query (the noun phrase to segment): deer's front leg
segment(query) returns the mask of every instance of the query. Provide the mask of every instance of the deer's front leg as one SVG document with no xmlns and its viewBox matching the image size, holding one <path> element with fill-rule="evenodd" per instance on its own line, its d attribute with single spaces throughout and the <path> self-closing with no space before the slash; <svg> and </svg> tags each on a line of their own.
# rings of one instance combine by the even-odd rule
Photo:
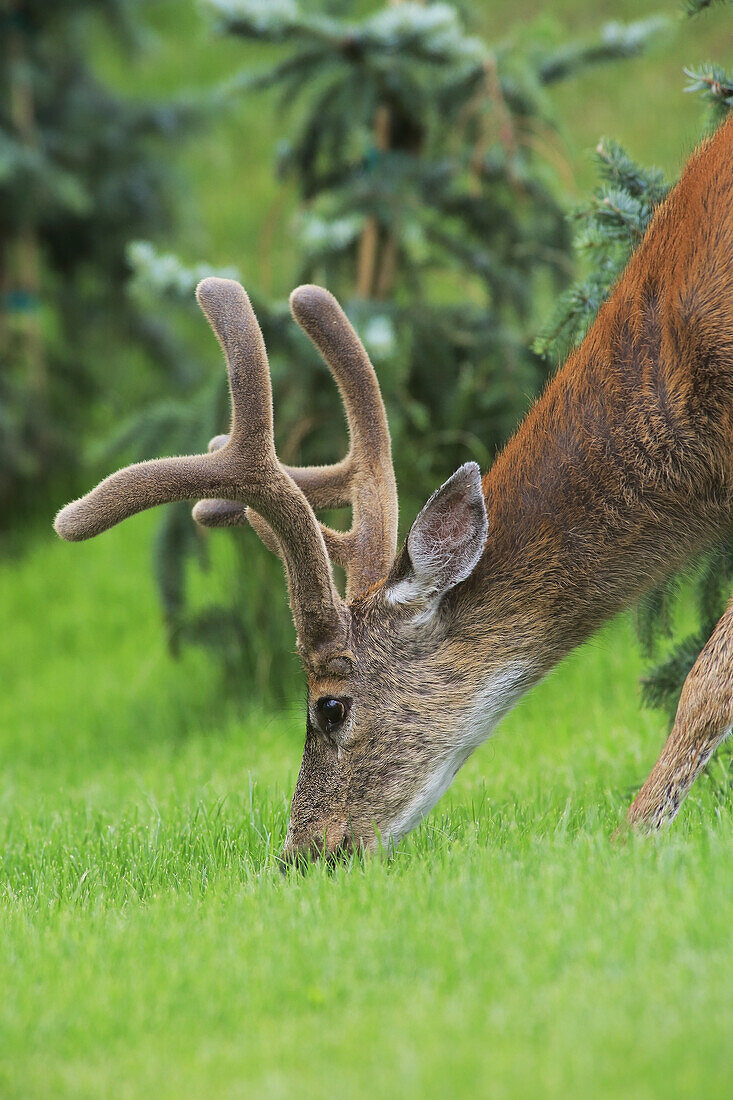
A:
<svg viewBox="0 0 733 1100">
<path fill-rule="evenodd" d="M 672 820 L 696 777 L 733 726 L 733 599 L 725 612 L 689 674 L 683 687 L 673 728 L 658 760 L 628 812 L 628 822 L 632 827 L 653 830 Z"/>
</svg>

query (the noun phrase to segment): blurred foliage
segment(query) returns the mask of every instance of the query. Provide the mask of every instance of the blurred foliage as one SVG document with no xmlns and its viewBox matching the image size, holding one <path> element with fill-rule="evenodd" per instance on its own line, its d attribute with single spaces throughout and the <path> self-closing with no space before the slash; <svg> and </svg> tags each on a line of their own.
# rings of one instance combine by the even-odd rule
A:
<svg viewBox="0 0 733 1100">
<path fill-rule="evenodd" d="M 660 19 L 605 27 L 594 39 L 561 43 L 545 28 L 524 35 L 521 46 L 490 45 L 468 33 L 456 8 L 447 4 L 396 3 L 364 17 L 351 16 L 354 4 L 299 5 L 292 0 L 207 0 L 222 32 L 251 44 L 278 46 L 275 61 L 254 71 L 249 64 L 226 85 L 231 98 L 268 93 L 279 101 L 284 137 L 278 145 L 276 172 L 296 188 L 299 204 L 294 240 L 296 279 L 326 284 L 346 307 L 376 365 L 389 414 L 403 516 L 410 516 L 440 481 L 469 456 L 487 466 L 547 377 L 546 363 L 529 345 L 529 320 L 538 295 L 559 292 L 570 275 L 570 239 L 554 173 L 536 150 L 554 127 L 545 88 L 599 63 L 638 55 L 666 24 Z M 288 463 L 331 461 L 348 446 L 332 379 L 289 316 L 285 303 L 268 301 L 249 286 L 271 358 L 279 454 Z M 171 532 L 159 542 L 158 573 L 173 636 L 194 641 L 198 632 L 185 594 L 186 576 L 180 556 L 195 553 L 198 539 Z M 136 285 L 155 301 L 191 297 L 200 272 L 139 243 L 131 252 L 137 271 Z M 261 642 L 273 651 L 280 635 L 279 622 L 260 632 Z M 201 390 L 223 393 L 222 383 L 204 381 Z M 259 570 L 260 555 L 253 552 L 246 568 Z M 224 427 L 221 419 L 207 423 L 211 435 Z M 174 437 L 159 432 L 157 451 Z M 208 644 L 217 631 L 199 635 Z"/>
<path fill-rule="evenodd" d="M 575 226 L 574 244 L 587 274 L 575 282 L 560 296 L 550 317 L 534 341 L 535 351 L 560 363 L 582 339 L 644 234 L 656 207 L 665 198 L 670 186 L 659 169 L 639 167 L 618 143 L 610 139 L 602 139 L 595 152 L 596 165 L 602 181 L 587 203 L 579 204 L 570 216 Z"/>
<path fill-rule="evenodd" d="M 278 172 L 296 184 L 300 198 L 298 279 L 323 283 L 334 291 L 371 344 L 389 413 L 402 498 L 410 510 L 469 454 L 487 466 L 545 379 L 544 363 L 528 346 L 528 325 L 539 288 L 559 290 L 570 274 L 568 231 L 551 172 L 535 151 L 538 136 L 551 128 L 544 87 L 602 61 L 636 55 L 661 28 L 661 20 L 605 28 L 594 41 L 556 43 L 544 31 L 526 35 L 520 48 L 489 45 L 467 33 L 455 7 L 445 4 L 397 3 L 358 20 L 343 14 L 351 5 L 340 5 L 338 18 L 292 2 L 265 5 L 254 0 L 208 0 L 224 31 L 251 41 L 286 44 L 275 64 L 253 75 L 248 68 L 240 77 L 241 88 L 276 90 L 290 134 L 279 146 Z M 333 394 L 325 374 L 302 396 L 315 427 L 332 416 Z M 314 433 L 303 440 L 304 457 L 317 462 L 330 438 Z"/>
<path fill-rule="evenodd" d="M 642 697 L 646 706 L 663 708 L 673 720 L 683 683 L 702 649 L 710 637 L 730 598 L 733 581 L 733 539 L 729 539 L 705 555 L 698 565 L 692 585 L 693 604 L 698 622 L 696 628 L 682 639 L 674 642 L 669 652 L 642 677 Z M 640 606 L 638 623 L 641 640 L 648 656 L 655 654 L 659 640 L 673 633 L 672 605 L 680 587 L 679 578 L 674 578 L 666 584 L 655 589 Z"/>
<path fill-rule="evenodd" d="M 672 186 L 658 169 L 639 167 L 614 140 L 603 139 L 595 152 L 601 183 L 589 202 L 580 206 L 571 214 L 576 227 L 574 244 L 581 258 L 584 276 L 566 290 L 534 344 L 535 350 L 559 363 L 581 340 L 643 235 L 655 209 Z M 723 612 L 733 583 L 733 537 L 707 553 L 697 564 L 692 593 L 697 625 L 691 634 L 673 644 L 671 651 L 642 679 L 642 698 L 646 705 L 664 708 L 673 720 L 684 681 Z M 649 593 L 640 603 L 637 620 L 639 636 L 648 657 L 653 656 L 662 640 L 672 638 L 675 632 L 675 598 L 683 588 L 678 577 L 672 577 Z M 689 79 L 687 90 L 700 93 L 707 106 L 705 132 L 717 127 L 733 106 L 733 78 L 718 66 L 710 63 L 684 70 Z M 692 16 L 711 4 L 700 2 L 688 5 Z"/>
<path fill-rule="evenodd" d="M 99 414 L 96 399 L 104 392 L 109 402 L 109 377 L 118 347 L 125 353 L 151 351 L 157 361 L 173 365 L 159 327 L 123 293 L 129 271 L 125 251 L 130 235 L 158 235 L 173 224 L 176 191 L 162 151 L 199 117 L 200 107 L 188 99 L 165 103 L 126 99 L 112 92 L 96 77 L 89 59 L 90 26 L 103 15 L 119 41 L 132 48 L 135 39 L 134 4 L 126 0 L 66 0 L 52 4 L 35 0 L 4 0 L 0 5 L 0 500 L 4 522 L 12 517 L 13 509 L 41 491 L 49 477 L 62 477 L 74 468 L 89 419 Z M 118 386 L 119 407 L 127 407 L 133 394 Z"/>
<path fill-rule="evenodd" d="M 692 16 L 700 13 L 714 6 L 721 6 L 730 2 L 730 0 L 686 0 L 686 8 L 688 15 Z"/>
<path fill-rule="evenodd" d="M 694 68 L 686 69 L 685 72 L 689 79 L 687 90 L 691 92 L 699 92 L 710 107 L 709 114 L 709 129 L 713 129 L 722 122 L 733 105 L 733 72 L 724 70 L 720 66 L 707 63 Z"/>
</svg>

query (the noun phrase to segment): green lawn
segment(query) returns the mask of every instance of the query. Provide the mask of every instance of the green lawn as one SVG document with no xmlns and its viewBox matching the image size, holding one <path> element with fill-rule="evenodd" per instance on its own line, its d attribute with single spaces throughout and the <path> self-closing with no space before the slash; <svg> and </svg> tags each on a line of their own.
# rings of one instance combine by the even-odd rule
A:
<svg viewBox="0 0 733 1100">
<path fill-rule="evenodd" d="M 449 794 L 393 859 L 284 879 L 272 859 L 282 841 L 303 731 L 299 709 L 267 715 L 251 700 L 237 709 L 221 700 L 216 672 L 199 653 L 172 664 L 166 655 L 148 568 L 151 517 L 145 515 L 89 544 L 69 546 L 40 535 L 22 557 L 0 565 L 0 739 L 2 751 L 0 893 L 0 1095 L 4 1097 L 417 1096 L 725 1096 L 731 1083 L 733 904 L 730 869 L 733 811 L 722 759 L 694 790 L 670 834 L 613 848 L 607 837 L 660 748 L 662 724 L 637 708 L 636 680 L 640 667 L 630 622 L 622 619 L 570 659 L 523 703 L 464 769 Z"/>
</svg>

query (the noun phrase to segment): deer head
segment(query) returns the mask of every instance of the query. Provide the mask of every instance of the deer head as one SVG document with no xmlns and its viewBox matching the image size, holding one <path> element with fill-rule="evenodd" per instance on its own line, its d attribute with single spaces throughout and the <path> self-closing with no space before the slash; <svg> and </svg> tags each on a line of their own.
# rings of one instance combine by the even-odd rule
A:
<svg viewBox="0 0 733 1100">
<path fill-rule="evenodd" d="M 300 654 L 308 682 L 305 750 L 291 810 L 284 856 L 373 848 L 403 835 L 432 807 L 486 729 L 485 705 L 480 737 L 475 736 L 475 685 L 486 680 L 485 652 L 480 662 L 471 660 L 471 636 L 465 615 L 466 588 L 483 552 L 488 522 L 477 464 L 465 464 L 426 502 L 396 557 L 398 509 L 387 420 L 376 377 L 362 344 L 334 298 L 320 287 L 302 286 L 291 295 L 292 314 L 325 358 L 339 386 L 350 429 L 350 452 L 332 466 L 295 468 L 282 465 L 275 452 L 270 377 L 263 337 L 245 291 L 234 281 L 211 278 L 200 283 L 196 294 L 227 358 L 233 413 L 230 434 L 213 439 L 207 454 L 142 462 L 122 469 L 58 513 L 55 526 L 61 538 L 81 541 L 142 510 L 169 501 L 201 498 L 192 513 L 205 526 L 251 525 L 284 565 Z M 350 505 L 354 522 L 347 533 L 320 524 L 313 510 Z M 504 660 L 498 674 L 504 688 L 493 721 L 509 706 L 523 677 Z M 345 600 L 334 585 L 331 561 L 344 567 L 347 579 Z"/>
<path fill-rule="evenodd" d="M 213 440 L 208 454 L 141 463 L 121 470 L 58 515 L 55 528 L 64 539 L 85 539 L 144 509 L 163 502 L 203 497 L 193 510 L 197 522 L 214 527 L 249 523 L 283 561 L 308 689 L 305 750 L 291 810 L 285 855 L 333 853 L 399 839 L 434 805 L 468 755 L 523 693 L 607 619 L 731 530 L 733 502 L 731 363 L 733 199 L 730 170 L 733 118 L 692 157 L 680 182 L 654 216 L 641 245 L 580 346 L 571 354 L 482 481 L 474 462 L 462 467 L 426 502 L 396 557 L 397 501 L 386 416 L 374 371 L 352 327 L 330 293 L 313 286 L 300 287 L 291 297 L 292 314 L 324 356 L 341 389 L 352 440 L 346 458 L 331 467 L 292 468 L 281 465 L 274 449 L 270 380 L 263 339 L 245 292 L 234 282 L 208 278 L 198 288 L 198 299 L 227 357 L 233 408 L 232 432 Z M 731 727 L 732 604 L 687 678 L 671 738 L 630 812 L 630 821 L 655 827 L 674 816 L 693 779 Z M 353 511 L 352 530 L 339 533 L 320 524 L 314 510 L 346 505 Z M 334 586 L 331 561 L 347 571 L 345 600 Z"/>
</svg>

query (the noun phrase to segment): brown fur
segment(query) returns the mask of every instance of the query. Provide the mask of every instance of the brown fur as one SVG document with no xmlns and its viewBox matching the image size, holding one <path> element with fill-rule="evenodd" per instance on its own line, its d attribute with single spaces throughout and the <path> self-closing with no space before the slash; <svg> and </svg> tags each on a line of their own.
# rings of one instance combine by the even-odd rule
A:
<svg viewBox="0 0 733 1100">
<path fill-rule="evenodd" d="M 394 545 L 396 502 L 382 402 L 362 348 L 330 295 L 307 287 L 299 320 L 323 353 L 339 382 L 352 427 L 352 448 L 346 461 L 323 469 L 274 468 L 284 493 L 267 515 L 245 472 L 235 470 L 226 492 L 207 482 L 203 495 L 230 498 L 200 502 L 195 511 L 200 521 L 223 526 L 244 521 L 247 504 L 254 527 L 286 563 L 309 695 L 306 745 L 292 805 L 285 855 L 375 847 L 379 837 L 397 839 L 428 810 L 481 738 L 522 693 L 611 616 L 729 530 L 733 522 L 733 119 L 692 157 L 679 184 L 659 209 L 641 245 L 583 343 L 565 363 L 480 485 L 476 468 L 463 467 L 427 504 L 384 580 Z M 728 609 L 687 680 L 672 736 L 630 812 L 630 822 L 654 827 L 673 816 L 693 779 L 733 723 L 733 609 Z M 202 492 L 202 470 L 231 444 L 221 436 L 209 457 L 144 464 L 145 476 L 122 471 L 60 515 L 60 534 L 84 538 L 149 505 Z M 354 530 L 346 536 L 317 527 L 312 508 L 349 500 L 354 510 Z M 350 564 L 356 577 L 346 604 L 340 603 L 321 551 L 324 541 L 333 559 Z M 341 699 L 348 715 L 336 731 L 329 731 L 318 702 Z M 155 472 L 185 463 L 181 482 L 156 484 Z M 222 313 L 215 325 L 223 344 L 236 326 Z M 281 514 L 294 500 L 297 514 L 289 521 Z"/>
<path fill-rule="evenodd" d="M 473 575 L 446 598 L 438 633 L 406 644 L 409 627 L 381 604 L 379 591 L 352 605 L 353 648 L 360 656 L 354 675 L 338 686 L 309 676 L 310 699 L 332 691 L 364 700 L 359 734 L 344 765 L 311 734 L 294 800 L 288 849 L 298 850 L 323 833 L 333 842 L 334 830 L 371 848 L 374 826 L 386 835 L 390 822 L 441 757 L 448 757 L 464 713 L 493 667 L 526 662 L 526 688 L 604 622 L 729 529 L 733 521 L 733 119 L 692 157 L 679 184 L 657 213 L 641 245 L 580 348 L 571 355 L 483 480 L 490 529 L 484 553 Z M 676 725 L 661 759 L 630 811 L 631 822 L 653 826 L 671 818 L 700 768 L 733 723 L 733 613 L 729 610 L 687 681 Z M 315 789 L 338 792 L 322 801 L 312 798 Z"/>
</svg>

